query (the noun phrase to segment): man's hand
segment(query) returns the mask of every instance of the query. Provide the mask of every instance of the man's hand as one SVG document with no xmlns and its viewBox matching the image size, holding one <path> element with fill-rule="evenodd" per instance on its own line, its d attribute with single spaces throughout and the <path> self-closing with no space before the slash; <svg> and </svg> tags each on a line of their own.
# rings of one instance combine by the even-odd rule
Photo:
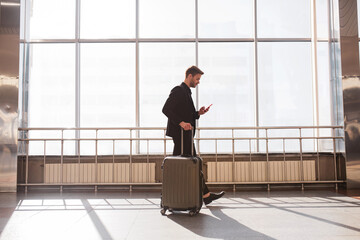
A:
<svg viewBox="0 0 360 240">
<path fill-rule="evenodd" d="M 201 107 L 199 111 L 199 115 L 202 115 L 209 111 L 209 110 L 212 105 L 212 104 L 206 108 L 204 107 L 206 106 Z"/>
<path fill-rule="evenodd" d="M 185 131 L 190 130 L 192 130 L 192 125 L 189 123 L 187 123 L 183 121 L 179 124 Z"/>
</svg>

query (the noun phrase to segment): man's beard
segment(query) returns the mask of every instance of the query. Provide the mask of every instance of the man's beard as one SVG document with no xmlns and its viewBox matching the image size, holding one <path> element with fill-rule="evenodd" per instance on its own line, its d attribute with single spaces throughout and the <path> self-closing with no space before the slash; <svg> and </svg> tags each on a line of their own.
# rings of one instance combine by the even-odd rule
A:
<svg viewBox="0 0 360 240">
<path fill-rule="evenodd" d="M 194 83 L 193 78 L 190 82 L 190 87 L 195 88 L 196 86 L 195 81 Z"/>
</svg>

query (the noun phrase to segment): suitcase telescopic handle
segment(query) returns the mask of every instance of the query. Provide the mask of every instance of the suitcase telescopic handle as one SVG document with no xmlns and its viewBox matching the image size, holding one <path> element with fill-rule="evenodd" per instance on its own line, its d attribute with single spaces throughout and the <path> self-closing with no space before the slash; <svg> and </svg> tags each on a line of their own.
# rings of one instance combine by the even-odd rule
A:
<svg viewBox="0 0 360 240">
<path fill-rule="evenodd" d="M 191 132 L 191 156 L 195 155 L 194 154 L 194 141 L 193 143 L 194 139 L 193 140 L 194 132 L 194 127 L 192 127 Z M 184 130 L 181 126 L 181 155 L 184 155 L 183 149 L 184 145 L 183 147 L 184 143 L 184 139 L 183 134 Z"/>
</svg>

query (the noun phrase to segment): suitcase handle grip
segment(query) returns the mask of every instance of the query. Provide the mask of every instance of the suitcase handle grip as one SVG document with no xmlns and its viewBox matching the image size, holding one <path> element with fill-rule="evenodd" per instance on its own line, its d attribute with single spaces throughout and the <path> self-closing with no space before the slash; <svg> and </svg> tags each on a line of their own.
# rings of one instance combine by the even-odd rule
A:
<svg viewBox="0 0 360 240">
<path fill-rule="evenodd" d="M 194 134 L 194 127 L 192 127 L 191 132 L 191 156 L 195 155 L 194 154 L 194 136 L 193 138 Z M 184 155 L 183 148 L 184 143 L 184 139 L 183 134 L 184 130 L 181 126 L 181 155 Z"/>
</svg>

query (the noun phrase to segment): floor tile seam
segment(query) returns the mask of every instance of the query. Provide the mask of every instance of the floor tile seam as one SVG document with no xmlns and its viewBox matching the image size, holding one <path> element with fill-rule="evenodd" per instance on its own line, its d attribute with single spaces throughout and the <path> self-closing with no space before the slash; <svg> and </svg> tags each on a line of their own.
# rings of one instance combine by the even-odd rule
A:
<svg viewBox="0 0 360 240">
<path fill-rule="evenodd" d="M 132 230 L 134 227 L 136 220 L 137 220 L 140 213 L 140 211 L 137 211 L 137 212 L 132 222 L 129 227 L 125 237 L 124 239 L 128 239 L 130 234 L 131 234 Z"/>
</svg>

